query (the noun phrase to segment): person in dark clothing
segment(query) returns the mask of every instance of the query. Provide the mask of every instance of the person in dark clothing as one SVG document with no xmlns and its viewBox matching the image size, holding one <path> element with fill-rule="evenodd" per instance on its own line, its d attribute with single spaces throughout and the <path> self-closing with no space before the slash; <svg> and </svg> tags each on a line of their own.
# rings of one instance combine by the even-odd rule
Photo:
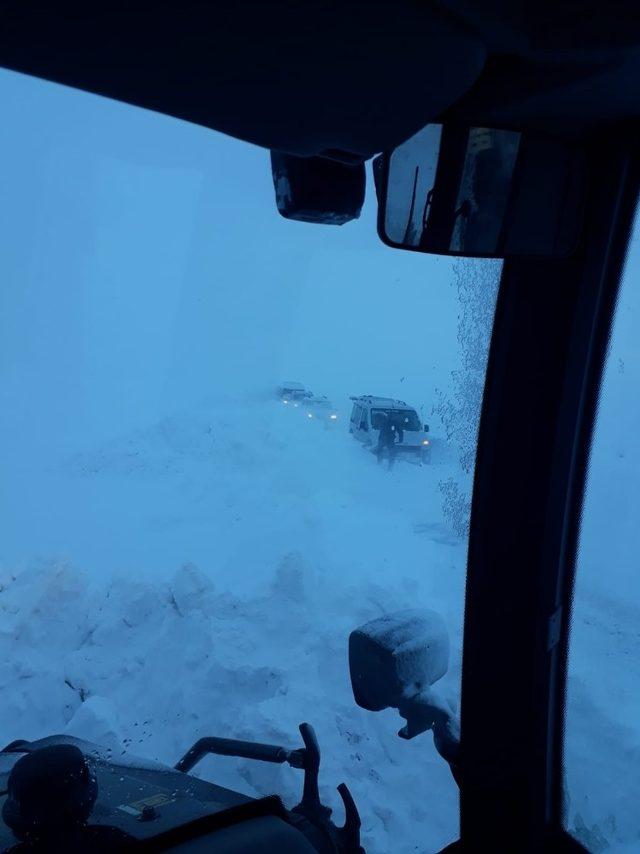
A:
<svg viewBox="0 0 640 854">
<path fill-rule="evenodd" d="M 378 437 L 378 444 L 376 448 L 376 453 L 379 464 L 382 460 L 382 457 L 386 449 L 388 454 L 389 464 L 389 469 L 391 469 L 395 460 L 396 429 L 394 423 L 387 413 L 380 413 L 381 422 Z"/>
</svg>

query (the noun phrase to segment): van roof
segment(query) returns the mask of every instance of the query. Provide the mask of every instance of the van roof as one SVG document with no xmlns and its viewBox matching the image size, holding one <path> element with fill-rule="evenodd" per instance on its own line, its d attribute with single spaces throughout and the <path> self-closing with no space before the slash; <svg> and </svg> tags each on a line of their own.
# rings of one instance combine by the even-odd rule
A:
<svg viewBox="0 0 640 854">
<path fill-rule="evenodd" d="M 290 389 L 295 390 L 304 390 L 305 386 L 299 382 L 291 381 L 285 381 L 281 383 L 281 387 Z"/>
<path fill-rule="evenodd" d="M 374 407 L 382 407 L 398 409 L 414 409 L 402 400 L 368 395 L 354 396 L 351 399 L 356 402 Z"/>
</svg>

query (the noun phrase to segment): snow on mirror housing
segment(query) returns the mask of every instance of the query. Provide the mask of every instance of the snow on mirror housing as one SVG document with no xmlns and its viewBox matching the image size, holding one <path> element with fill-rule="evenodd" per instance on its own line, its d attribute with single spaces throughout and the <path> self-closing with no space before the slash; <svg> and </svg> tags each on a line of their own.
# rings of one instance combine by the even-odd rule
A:
<svg viewBox="0 0 640 854">
<path fill-rule="evenodd" d="M 461 774 L 459 764 L 460 730 L 456 711 L 433 686 L 448 671 L 449 655 L 449 636 L 443 618 L 435 611 L 413 609 L 385 615 L 367 623 L 352 632 L 349 639 L 349 663 L 351 683 L 355 701 L 361 707 L 374 712 L 395 707 L 406 722 L 399 732 L 400 737 L 410 739 L 428 730 L 433 730 L 435 748 L 449 764 L 456 782 L 460 783 Z"/>
<path fill-rule="evenodd" d="M 355 700 L 358 705 L 370 711 L 378 711 L 391 707 L 397 708 L 402 696 L 411 691 L 415 693 L 432 685 L 447 673 L 449 660 L 449 637 L 443 618 L 436 612 L 428 610 L 407 610 L 382 616 L 369 622 L 352 632 L 349 639 L 349 661 L 351 681 Z"/>
<path fill-rule="evenodd" d="M 506 130 L 452 125 L 430 124 L 400 146 L 376 159 L 374 169 L 379 204 L 378 231 L 380 238 L 390 247 L 445 255 L 498 258 L 515 257 L 565 257 L 577 247 L 582 223 L 586 176 L 584 156 L 575 146 L 548 137 Z"/>
</svg>

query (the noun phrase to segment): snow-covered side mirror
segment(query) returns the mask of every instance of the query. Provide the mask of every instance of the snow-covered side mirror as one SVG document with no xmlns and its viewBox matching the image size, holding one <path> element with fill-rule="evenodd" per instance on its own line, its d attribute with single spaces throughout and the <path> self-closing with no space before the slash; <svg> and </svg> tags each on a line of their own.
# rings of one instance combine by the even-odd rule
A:
<svg viewBox="0 0 640 854">
<path fill-rule="evenodd" d="M 428 424 L 424 424 L 424 432 L 429 432 L 429 426 Z"/>
<path fill-rule="evenodd" d="M 351 682 L 355 700 L 359 706 L 372 711 L 378 711 L 389 707 L 398 708 L 403 699 L 415 695 L 428 688 L 447 673 L 449 658 L 449 638 L 444 619 L 437 613 L 430 610 L 407 610 L 382 616 L 367 623 L 352 632 L 349 639 L 349 661 Z"/>
<path fill-rule="evenodd" d="M 357 705 L 371 711 L 379 711 L 388 708 L 397 708 L 406 723 L 398 733 L 402 738 L 410 738 L 432 729 L 436 748 L 449 765 L 458 785 L 462 779 L 459 762 L 460 734 L 458 718 L 450 703 L 432 686 L 447 673 L 449 658 L 449 637 L 443 618 L 436 612 L 429 610 L 407 610 L 386 615 L 371 621 L 352 632 L 349 639 L 349 663 L 352 688 Z"/>
</svg>

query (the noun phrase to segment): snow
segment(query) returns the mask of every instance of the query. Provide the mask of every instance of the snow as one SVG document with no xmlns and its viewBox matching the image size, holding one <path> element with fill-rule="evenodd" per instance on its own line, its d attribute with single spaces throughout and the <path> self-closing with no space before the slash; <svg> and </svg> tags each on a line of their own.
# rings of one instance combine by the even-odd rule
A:
<svg viewBox="0 0 640 854">
<path fill-rule="evenodd" d="M 23 436 L 8 436 L 3 461 L 18 494 L 28 480 L 30 515 L 40 520 L 27 539 L 25 512 L 14 504 L 5 506 L 16 527 L 4 544 L 6 554 L 30 543 L 25 556 L 6 561 L 0 607 L 12 619 L 1 637 L 3 660 L 10 663 L 3 685 L 9 698 L 0 711 L 3 738 L 34 738 L 58 731 L 97 741 L 119 755 L 123 750 L 173 764 L 197 738 L 210 734 L 298 746 L 297 724 L 306 719 L 316 728 L 323 753 L 322 797 L 340 812 L 337 783 L 347 782 L 360 806 L 368 851 L 414 851 L 417 837 L 432 851 L 456 837 L 458 791 L 430 736 L 408 745 L 396 736 L 402 722 L 396 712 L 372 715 L 354 705 L 349 679 L 346 642 L 352 629 L 377 616 L 425 601 L 448 619 L 459 661 L 465 544 L 447 534 L 437 483 L 441 468 L 400 464 L 390 473 L 347 434 L 349 399 L 343 397 L 338 430 L 327 430 L 273 399 L 270 382 L 262 394 L 222 394 L 105 440 L 69 448 L 65 437 L 45 453 L 19 451 Z M 301 776 L 293 769 L 227 759 L 207 759 L 200 767 L 201 774 L 250 795 L 278 791 L 292 807 L 300 797 Z M 450 670 L 450 693 L 456 698 L 459 664 Z M 438 810 L 424 810 L 424 802 L 438 803 Z"/>
<path fill-rule="evenodd" d="M 114 751 L 172 764 L 201 736 L 218 735 L 298 746 L 298 724 L 305 719 L 315 727 L 322 747 L 321 788 L 324 799 L 339 810 L 336 784 L 347 782 L 362 813 L 364 841 L 370 854 L 437 851 L 457 835 L 459 793 L 429 733 L 407 742 L 396 736 L 403 719 L 393 710 L 372 714 L 355 706 L 349 682 L 347 643 L 352 628 L 403 609 L 429 608 L 441 615 L 450 636 L 450 668 L 436 688 L 453 710 L 458 705 L 466 548 L 443 511 L 440 481 L 465 481 L 432 407 L 461 363 L 451 261 L 388 250 L 377 242 L 371 204 L 358 222 L 337 230 L 287 222 L 276 214 L 266 154 L 183 123 L 8 73 L 0 77 L 6 115 L 0 145 L 5 164 L 0 222 L 3 286 L 0 290 L 0 663 L 2 741 L 40 738 L 57 731 L 97 741 Z M 611 852 L 637 851 L 640 751 L 637 523 L 633 500 L 640 478 L 634 443 L 640 420 L 636 401 L 626 422 L 620 416 L 640 378 L 640 359 L 625 304 L 623 345 L 612 351 L 614 394 L 591 470 L 592 500 L 586 510 L 570 678 L 567 765 L 570 827 Z M 426 468 L 400 462 L 389 472 L 348 435 L 349 396 L 372 391 L 409 401 L 431 425 L 434 461 Z M 287 767 L 210 757 L 197 773 L 250 795 L 280 792 L 291 807 L 301 795 L 301 774 Z M 340 419 L 333 431 L 274 400 L 274 388 L 290 374 L 336 403 Z"/>
<path fill-rule="evenodd" d="M 335 786 L 345 780 L 360 804 L 369 851 L 413 851 L 416 836 L 408 829 L 425 820 L 424 798 L 439 806 L 428 818 L 429 849 L 444 845 L 455 830 L 457 792 L 445 763 L 436 755 L 430 737 L 407 745 L 396 734 L 402 720 L 395 714 L 373 715 L 354 705 L 349 680 L 346 644 L 350 630 L 381 614 L 409 607 L 417 597 L 450 614 L 456 586 L 462 597 L 464 576 L 451 565 L 463 555 L 462 545 L 431 543 L 411 526 L 426 515 L 415 499 L 439 501 L 432 471 L 405 464 L 388 473 L 345 432 L 324 431 L 273 401 L 250 405 L 254 418 L 248 421 L 228 402 L 173 419 L 171 431 L 156 426 L 62 463 L 62 476 L 83 485 L 119 480 L 131 503 L 109 517 L 113 537 L 126 532 L 126 516 L 135 511 L 139 531 L 151 524 L 154 513 L 168 520 L 170 494 L 177 514 L 187 504 L 193 517 L 187 541 L 192 544 L 207 533 L 214 545 L 202 544 L 201 562 L 186 561 L 162 581 L 128 575 L 96 580 L 85 569 L 60 560 L 33 561 L 5 576 L 0 600 L 3 616 L 2 661 L 9 662 L 3 683 L 7 700 L 0 713 L 3 738 L 35 738 L 57 730 L 109 746 L 117 756 L 124 750 L 173 764 L 198 737 L 215 734 L 297 746 L 297 724 L 306 719 L 316 728 L 323 752 L 322 793 L 328 804 L 339 807 Z M 278 791 L 292 807 L 300 795 L 301 775 L 292 769 L 242 761 L 211 759 L 201 765 L 201 774 L 249 794 Z M 165 505 L 135 509 L 137 489 L 165 481 L 174 487 L 160 492 Z M 407 540 L 431 555 L 427 574 L 417 562 L 407 564 Z M 269 426 L 259 446 L 251 448 L 255 417 Z M 357 527 L 371 531 L 366 540 L 354 533 L 354 507 L 363 509 Z M 388 508 L 387 491 L 391 482 L 398 489 L 392 514 Z M 390 806 L 389 791 L 403 792 Z M 229 418 L 238 426 L 232 434 L 227 428 Z M 450 692 L 456 695 L 454 668 Z M 310 439 L 318 453 L 309 456 Z M 216 547 L 226 530 L 226 545 Z"/>
</svg>

